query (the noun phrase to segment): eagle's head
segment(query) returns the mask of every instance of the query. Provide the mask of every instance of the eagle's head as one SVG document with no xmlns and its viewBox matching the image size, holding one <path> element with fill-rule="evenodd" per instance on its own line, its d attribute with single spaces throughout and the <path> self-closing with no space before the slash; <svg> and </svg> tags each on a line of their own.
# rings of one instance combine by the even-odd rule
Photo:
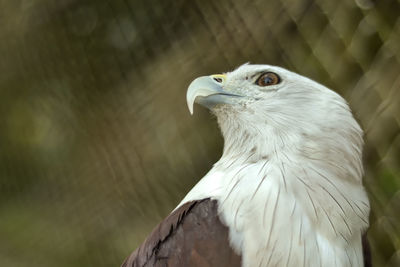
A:
<svg viewBox="0 0 400 267">
<path fill-rule="evenodd" d="M 224 154 L 229 154 L 233 149 L 236 153 L 245 153 L 251 151 L 257 156 L 262 157 L 277 151 L 283 151 L 290 150 L 291 154 L 298 152 L 300 156 L 308 158 L 321 158 L 326 161 L 351 167 L 352 175 L 356 180 L 361 181 L 362 171 L 361 157 L 363 141 L 361 128 L 353 117 L 345 100 L 335 92 L 310 79 L 280 67 L 265 65 L 253 65 L 245 64 L 233 71 L 223 74 L 199 77 L 192 82 L 187 92 L 187 102 L 191 114 L 195 102 L 209 108 L 216 116 L 225 140 Z"/>
</svg>

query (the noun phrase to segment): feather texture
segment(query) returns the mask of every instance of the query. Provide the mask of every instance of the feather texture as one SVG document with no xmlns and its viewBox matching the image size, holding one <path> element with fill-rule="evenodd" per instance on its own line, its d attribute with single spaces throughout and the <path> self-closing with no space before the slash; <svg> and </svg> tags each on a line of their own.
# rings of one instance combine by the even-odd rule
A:
<svg viewBox="0 0 400 267">
<path fill-rule="evenodd" d="M 141 246 L 130 255 L 121 266 L 124 267 L 151 267 L 155 266 L 160 267 L 168 266 L 217 267 L 237 267 L 241 266 L 241 259 L 233 250 L 229 245 L 228 236 L 228 229 L 219 220 L 217 208 L 217 202 L 207 199 L 199 200 L 186 203 L 172 213 L 163 221 L 158 225 Z"/>
<path fill-rule="evenodd" d="M 309 79 L 281 68 L 265 65 L 245 65 L 230 73 L 227 72 L 224 90 L 249 97 L 245 100 L 239 99 L 236 104 L 215 106 L 212 111 L 216 116 L 225 141 L 223 155 L 210 171 L 189 193 L 181 203 L 201 198 L 209 197 L 218 201 L 222 221 L 230 228 L 230 243 L 238 254 L 243 256 L 243 267 L 272 266 L 363 266 L 363 260 L 361 238 L 368 226 L 369 204 L 362 182 L 363 171 L 361 158 L 363 141 L 361 129 L 353 117 L 347 103 L 339 95 L 325 87 Z M 282 83 L 270 88 L 259 88 L 250 81 L 254 73 L 275 72 L 281 77 Z"/>
</svg>

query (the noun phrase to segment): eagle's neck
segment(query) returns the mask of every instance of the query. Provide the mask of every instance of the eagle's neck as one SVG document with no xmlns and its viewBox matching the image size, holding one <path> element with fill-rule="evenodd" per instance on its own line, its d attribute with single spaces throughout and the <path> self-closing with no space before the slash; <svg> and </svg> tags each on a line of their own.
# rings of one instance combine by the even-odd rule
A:
<svg viewBox="0 0 400 267">
<path fill-rule="evenodd" d="M 204 179 L 218 188 L 215 198 L 219 200 L 221 216 L 230 229 L 231 244 L 243 257 L 243 266 L 334 266 L 362 266 L 362 257 L 361 236 L 368 224 L 369 203 L 361 183 L 361 157 L 359 149 L 344 146 L 352 144 L 329 143 L 324 140 L 318 140 L 303 134 L 277 132 L 274 128 L 266 126 L 261 128 L 257 125 L 242 127 L 240 121 L 228 121 L 227 125 L 220 123 L 225 142 L 223 155 Z"/>
<path fill-rule="evenodd" d="M 224 140 L 224 145 L 223 154 L 218 163 L 224 162 L 239 161 L 240 164 L 259 161 L 266 159 L 278 153 L 292 153 L 293 146 L 296 146 L 299 140 L 297 136 L 292 134 L 278 132 L 274 127 L 267 124 L 250 123 L 244 118 L 236 116 L 227 116 L 222 119 L 218 116 L 218 121 Z"/>
<path fill-rule="evenodd" d="M 360 148 L 344 142 L 340 136 L 332 137 L 336 142 L 331 142 L 304 134 L 277 132 L 274 128 L 266 126 L 262 128 L 257 124 L 241 127 L 242 123 L 239 119 L 219 122 L 225 143 L 223 155 L 208 174 L 192 189 L 182 202 L 210 197 L 218 200 L 221 219 L 230 229 L 230 241 L 235 250 L 242 255 L 244 267 L 261 266 L 354 266 L 362 266 L 361 235 L 368 225 L 369 206 L 367 197 L 361 183 L 362 174 Z"/>
</svg>

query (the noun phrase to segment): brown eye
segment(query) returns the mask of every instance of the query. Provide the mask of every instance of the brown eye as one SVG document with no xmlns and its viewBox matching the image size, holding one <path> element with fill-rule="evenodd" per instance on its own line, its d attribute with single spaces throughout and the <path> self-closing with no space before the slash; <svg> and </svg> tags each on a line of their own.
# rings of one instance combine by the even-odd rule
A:
<svg viewBox="0 0 400 267">
<path fill-rule="evenodd" d="M 276 74 L 272 72 L 267 72 L 265 73 L 264 73 L 257 79 L 256 84 L 259 86 L 266 86 L 278 84 L 280 81 L 280 77 Z"/>
</svg>

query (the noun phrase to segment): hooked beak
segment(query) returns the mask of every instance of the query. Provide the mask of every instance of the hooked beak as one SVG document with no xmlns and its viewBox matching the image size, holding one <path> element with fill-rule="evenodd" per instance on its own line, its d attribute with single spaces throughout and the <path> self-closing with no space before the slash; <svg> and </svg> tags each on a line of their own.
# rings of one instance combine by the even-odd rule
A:
<svg viewBox="0 0 400 267">
<path fill-rule="evenodd" d="M 189 86 L 187 92 L 187 103 L 190 113 L 193 114 L 193 107 L 195 102 L 210 109 L 218 104 L 232 104 L 232 97 L 241 97 L 240 95 L 234 94 L 224 90 L 224 85 L 226 81 L 226 75 L 217 74 L 217 75 L 203 76 L 195 79 Z"/>
</svg>

